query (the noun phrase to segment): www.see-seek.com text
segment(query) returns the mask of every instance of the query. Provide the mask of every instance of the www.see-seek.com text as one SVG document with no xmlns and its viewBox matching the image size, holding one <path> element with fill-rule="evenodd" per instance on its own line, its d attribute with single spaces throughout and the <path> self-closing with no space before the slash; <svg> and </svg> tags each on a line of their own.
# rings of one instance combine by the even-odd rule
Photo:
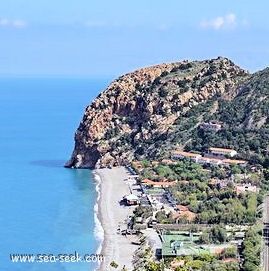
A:
<svg viewBox="0 0 269 271">
<path fill-rule="evenodd" d="M 36 262 L 40 263 L 43 262 L 47 263 L 58 262 L 97 262 L 99 263 L 105 261 L 105 257 L 103 255 L 99 254 L 89 254 L 81 255 L 75 251 L 75 253 L 73 254 L 57 254 L 59 255 L 49 254 L 10 254 L 10 260 L 13 262 Z"/>
</svg>

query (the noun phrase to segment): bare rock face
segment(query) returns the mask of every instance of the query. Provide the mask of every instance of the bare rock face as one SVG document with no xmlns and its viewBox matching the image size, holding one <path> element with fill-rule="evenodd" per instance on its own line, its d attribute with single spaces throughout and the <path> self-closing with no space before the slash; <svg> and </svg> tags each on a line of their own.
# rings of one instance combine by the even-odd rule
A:
<svg viewBox="0 0 269 271">
<path fill-rule="evenodd" d="M 237 94 L 239 83 L 249 76 L 247 72 L 235 65 L 225 57 L 212 60 L 190 62 L 186 61 L 159 65 L 141 69 L 120 77 L 111 83 L 105 91 L 100 94 L 86 110 L 82 120 L 75 134 L 75 147 L 71 159 L 66 163 L 66 167 L 85 168 L 96 168 L 123 165 L 128 165 L 134 158 L 155 155 L 162 147 L 155 144 L 157 139 L 161 138 L 165 139 L 167 132 L 172 130 L 174 122 L 190 109 L 205 102 L 214 96 L 223 95 L 227 100 L 231 99 Z"/>
</svg>

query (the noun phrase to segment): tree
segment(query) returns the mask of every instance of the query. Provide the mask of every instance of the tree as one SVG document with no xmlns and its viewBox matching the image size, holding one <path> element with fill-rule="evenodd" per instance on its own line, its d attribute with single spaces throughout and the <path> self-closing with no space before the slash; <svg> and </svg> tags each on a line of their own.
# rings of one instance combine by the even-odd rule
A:
<svg viewBox="0 0 269 271">
<path fill-rule="evenodd" d="M 257 266 L 251 262 L 248 261 L 244 263 L 244 270 L 247 271 L 257 271 L 261 270 L 259 268 L 259 266 Z"/>
<path fill-rule="evenodd" d="M 143 270 L 148 271 L 159 271 L 164 270 L 164 265 L 162 263 L 148 262 L 145 266 L 144 268 L 146 268 Z"/>
<path fill-rule="evenodd" d="M 227 248 L 226 248 L 222 251 L 220 257 L 222 258 L 220 259 L 231 258 L 236 258 L 237 256 L 237 248 L 235 247 L 229 247 Z"/>
<path fill-rule="evenodd" d="M 110 266 L 116 269 L 116 267 L 117 269 L 119 265 L 114 261 L 113 260 L 110 264 Z"/>
<path fill-rule="evenodd" d="M 191 269 L 189 270 L 202 270 L 202 269 L 205 264 L 205 262 L 200 260 L 192 260 L 194 261 L 190 261 L 185 265 Z"/>
<path fill-rule="evenodd" d="M 147 206 L 143 206 L 139 205 L 141 206 L 137 206 L 133 213 L 135 213 L 133 214 L 137 217 L 141 217 L 145 219 L 146 219 L 152 216 L 153 213 L 152 208 L 153 207 Z"/>
<path fill-rule="evenodd" d="M 241 174 L 242 172 L 241 168 L 237 165 L 232 165 L 230 169 L 231 174 Z"/>
<path fill-rule="evenodd" d="M 246 236 L 246 237 L 243 242 L 243 249 L 244 265 L 243 263 L 244 270 L 249 271 L 257 271 L 260 264 L 261 246 L 262 248 L 261 243 L 260 229 L 258 228 L 256 224 L 254 228 L 254 226 L 247 231 Z"/>
<path fill-rule="evenodd" d="M 144 168 L 146 168 L 150 167 L 151 164 L 149 160 L 144 160 L 140 163 L 142 164 Z"/>
<path fill-rule="evenodd" d="M 209 244 L 211 240 L 210 237 L 209 233 L 206 231 L 204 231 L 199 237 L 199 243 L 204 244 Z"/>
<path fill-rule="evenodd" d="M 167 218 L 166 215 L 165 211 L 158 211 L 155 215 L 155 217 L 158 223 L 162 223 Z"/>
<path fill-rule="evenodd" d="M 159 93 L 160 97 L 164 97 L 163 98 L 167 96 L 168 94 L 168 90 L 164 88 L 161 88 L 159 91 Z"/>
<path fill-rule="evenodd" d="M 212 238 L 212 241 L 215 243 L 223 243 L 227 241 L 227 233 L 225 229 L 219 226 L 217 226 L 210 229 Z"/>
</svg>

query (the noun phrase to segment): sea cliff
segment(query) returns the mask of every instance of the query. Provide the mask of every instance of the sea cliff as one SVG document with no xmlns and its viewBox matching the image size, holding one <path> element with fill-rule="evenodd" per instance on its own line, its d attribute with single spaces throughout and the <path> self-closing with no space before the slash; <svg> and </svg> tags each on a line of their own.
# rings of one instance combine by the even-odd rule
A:
<svg viewBox="0 0 269 271">
<path fill-rule="evenodd" d="M 130 164 L 135 159 L 154 158 L 163 156 L 173 144 L 178 145 L 184 148 L 188 142 L 192 140 L 192 131 L 198 128 L 201 123 L 214 119 L 221 120 L 222 126 L 228 129 L 230 124 L 224 120 L 222 104 L 229 103 L 232 108 L 234 102 L 239 101 L 243 94 L 251 101 L 255 95 L 251 95 L 255 86 L 249 86 L 257 81 L 260 73 L 252 75 L 226 58 L 220 57 L 216 59 L 190 62 L 185 60 L 178 62 L 158 65 L 137 70 L 122 76 L 112 82 L 86 109 L 82 120 L 75 134 L 75 146 L 70 160 L 66 163 L 66 167 L 85 168 L 99 168 Z M 238 124 L 245 128 L 250 129 L 263 127 L 267 122 L 266 112 L 261 112 L 257 120 L 253 120 L 252 112 L 250 109 L 244 119 Z M 263 100 L 258 97 L 255 101 L 256 105 L 262 102 L 268 103 L 268 94 Z M 240 114 L 245 114 L 251 103 L 250 101 Z M 259 123 L 259 127 L 254 126 Z M 182 130 L 182 134 L 177 132 Z"/>
</svg>

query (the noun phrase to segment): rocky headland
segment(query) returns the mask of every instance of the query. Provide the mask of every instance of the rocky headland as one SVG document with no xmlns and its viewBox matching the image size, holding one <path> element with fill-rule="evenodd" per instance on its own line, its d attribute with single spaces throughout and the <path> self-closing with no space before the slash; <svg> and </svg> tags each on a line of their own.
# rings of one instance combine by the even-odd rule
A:
<svg viewBox="0 0 269 271">
<path fill-rule="evenodd" d="M 189 62 L 185 60 L 179 62 L 158 65 L 141 69 L 122 76 L 112 82 L 86 109 L 82 120 L 75 134 L 75 146 L 70 160 L 66 163 L 66 167 L 83 168 L 99 168 L 130 164 L 135 159 L 153 158 L 166 155 L 173 144 L 185 148 L 192 140 L 193 134 L 203 122 L 212 120 L 221 122 L 224 129 L 239 128 L 253 130 L 267 127 L 268 106 L 268 68 L 252 75 L 226 58 L 220 57 L 210 60 Z M 230 108 L 232 113 L 236 111 L 240 116 L 235 117 L 237 124 L 231 123 L 229 116 L 225 117 Z"/>
</svg>

